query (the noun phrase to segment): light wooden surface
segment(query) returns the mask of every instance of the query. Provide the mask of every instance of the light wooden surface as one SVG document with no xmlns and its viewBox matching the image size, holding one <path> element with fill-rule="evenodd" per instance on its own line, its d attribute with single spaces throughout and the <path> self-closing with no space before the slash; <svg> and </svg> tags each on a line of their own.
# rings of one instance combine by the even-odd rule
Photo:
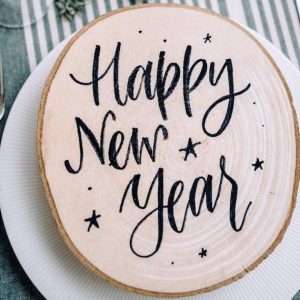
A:
<svg viewBox="0 0 300 300">
<path fill-rule="evenodd" d="M 38 131 L 38 151 L 42 175 L 49 201 L 60 231 L 70 248 L 85 265 L 109 281 L 129 290 L 159 296 L 183 296 L 208 291 L 232 282 L 254 268 L 268 256 L 280 241 L 289 222 L 293 210 L 299 175 L 296 171 L 297 158 L 298 130 L 288 87 L 273 61 L 257 41 L 235 23 L 205 10 L 166 5 L 137 7 L 116 12 L 97 20 L 77 34 L 63 51 L 47 81 L 42 99 Z M 83 82 L 91 82 L 95 45 L 101 46 L 98 72 L 102 74 L 114 56 L 118 42 L 121 43 L 119 65 L 119 84 L 122 100 L 125 96 L 128 79 L 132 70 L 138 65 L 146 66 L 148 61 L 153 61 L 152 88 L 157 81 L 157 67 L 160 51 L 165 51 L 164 73 L 170 62 L 178 63 L 179 80 L 171 95 L 160 106 L 157 94 L 153 100 L 148 100 L 144 91 L 144 82 L 138 99 L 120 107 L 115 100 L 112 69 L 98 82 L 100 105 L 96 105 L 92 85 L 80 85 L 69 76 Z M 143 149 L 141 164 L 135 161 L 131 147 L 127 167 L 118 171 L 112 164 L 114 154 L 109 157 L 109 148 L 113 134 L 121 130 L 124 134 L 124 143 L 117 158 L 120 165 L 124 162 L 133 128 L 138 128 L 139 140 L 147 136 L 152 146 L 155 131 L 160 124 L 166 128 L 158 132 L 155 162 Z M 212 175 L 212 199 L 216 199 L 221 178 L 220 196 L 214 210 L 209 208 L 204 197 L 200 216 L 194 216 L 190 207 L 193 181 L 201 176 L 208 180 Z M 191 45 L 190 68 L 197 59 L 206 60 L 194 67 L 190 82 L 191 88 L 202 67 L 203 80 L 190 94 L 190 112 L 183 101 L 184 79 L 184 58 L 188 50 Z M 122 197 L 129 182 L 137 174 L 141 174 L 138 194 L 142 205 L 156 174 L 160 174 L 162 196 L 157 194 L 158 184 L 156 181 L 147 207 L 140 209 L 133 201 L 130 188 L 122 204 Z M 204 126 L 205 114 L 213 103 L 229 93 L 229 73 L 232 66 L 234 93 L 246 90 L 235 96 L 232 115 L 223 132 L 216 136 L 227 110 L 229 101 L 225 100 L 211 111 Z M 83 122 L 92 131 L 100 147 L 102 122 L 105 115 L 109 110 L 113 111 L 116 121 L 109 114 L 104 136 L 103 157 L 99 158 L 84 132 Z M 179 179 L 174 199 L 179 195 L 180 186 L 185 186 L 174 209 L 174 217 L 178 230 L 184 224 L 181 234 L 175 231 L 170 203 L 167 209 L 170 190 Z M 163 228 L 161 243 L 156 252 L 159 214 L 156 209 L 162 199 L 165 207 L 161 209 Z M 215 63 L 214 81 L 227 59 L 227 64 L 216 86 L 209 82 L 209 72 Z M 195 155 L 191 153 L 185 158 L 186 152 L 180 150 L 187 146 L 189 138 L 195 143 Z M 80 163 L 79 131 L 81 135 L 83 157 L 81 170 L 73 175 Z M 198 208 L 204 183 L 200 180 L 196 194 L 196 205 Z M 174 74 L 172 69 L 166 82 L 166 91 Z M 75 117 L 81 119 L 81 128 L 77 131 Z M 138 223 L 152 211 L 151 215 L 134 231 Z M 95 209 L 94 225 L 85 220 L 91 217 Z M 203 65 L 207 62 L 206 73 Z M 261 164 L 252 165 L 258 160 Z M 239 191 L 234 194 L 236 185 Z"/>
</svg>

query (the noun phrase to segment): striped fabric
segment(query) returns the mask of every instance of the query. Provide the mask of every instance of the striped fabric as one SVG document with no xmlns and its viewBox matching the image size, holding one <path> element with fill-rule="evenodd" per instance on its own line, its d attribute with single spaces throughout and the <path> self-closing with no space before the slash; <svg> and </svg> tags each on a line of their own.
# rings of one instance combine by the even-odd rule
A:
<svg viewBox="0 0 300 300">
<path fill-rule="evenodd" d="M 77 14 L 74 19 L 70 22 L 60 16 L 51 0 L 0 0 L 0 49 L 3 59 L 5 95 L 6 101 L 6 113 L 0 123 L 0 142 L 5 123 L 11 107 L 23 83 L 41 60 L 61 41 L 98 16 L 112 10 L 127 6 L 133 3 L 143 1 L 125 0 L 86 0 L 87 4 L 83 11 Z M 143 0 L 144 3 L 172 3 L 192 5 L 213 10 L 231 18 L 238 22 L 255 30 L 265 37 L 280 49 L 296 66 L 300 69 L 300 25 L 295 6 L 294 0 L 151 0 L 147 1 Z M 24 273 L 15 256 L 7 238 L 1 216 L 0 219 L 0 299 L 44 299 L 31 283 Z M 300 293 L 293 298 L 300 300 Z"/>
<path fill-rule="evenodd" d="M 210 9 L 227 16 L 255 30 L 265 37 L 278 47 L 296 66 L 300 67 L 300 28 L 294 0 L 151 0 L 147 3 L 178 3 L 192 5 Z M 41 0 L 43 1 L 24 0 L 21 7 L 22 13 L 23 23 L 27 24 L 31 21 L 38 19 L 36 23 L 24 28 L 26 47 L 29 63 L 30 70 L 32 71 L 45 55 L 62 40 L 98 16 L 104 14 L 109 11 L 130 5 L 130 0 L 90 0 L 84 10 L 76 15 L 73 21 L 70 22 L 58 15 L 56 10 L 52 1 Z M 45 14 L 44 18 L 40 17 Z"/>
</svg>

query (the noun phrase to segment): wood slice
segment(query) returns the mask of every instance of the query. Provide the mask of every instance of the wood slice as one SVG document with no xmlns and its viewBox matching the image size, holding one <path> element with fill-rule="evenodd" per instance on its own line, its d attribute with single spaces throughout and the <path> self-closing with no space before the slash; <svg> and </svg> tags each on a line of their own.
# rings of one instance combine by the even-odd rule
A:
<svg viewBox="0 0 300 300">
<path fill-rule="evenodd" d="M 154 296 L 184 296 L 213 290 L 240 278 L 264 260 L 280 242 L 292 216 L 299 179 L 299 132 L 289 89 L 280 71 L 268 53 L 253 36 L 231 20 L 206 10 L 174 5 L 147 5 L 123 9 L 106 15 L 89 24 L 73 37 L 59 57 L 46 83 L 42 98 L 38 124 L 37 147 L 43 181 L 52 210 L 60 232 L 70 248 L 83 264 L 108 281 L 128 290 Z"/>
</svg>

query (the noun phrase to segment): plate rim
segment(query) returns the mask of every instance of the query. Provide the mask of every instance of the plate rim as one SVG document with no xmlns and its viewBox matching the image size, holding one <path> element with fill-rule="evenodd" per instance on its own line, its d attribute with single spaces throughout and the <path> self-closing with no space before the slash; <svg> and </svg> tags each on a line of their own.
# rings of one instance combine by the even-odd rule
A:
<svg viewBox="0 0 300 300">
<path fill-rule="evenodd" d="M 19 116 L 19 109 L 25 110 L 33 102 L 36 110 L 38 104 L 32 95 L 33 91 L 31 86 L 35 86 L 41 91 L 40 82 L 34 84 L 35 80 L 40 77 L 47 78 L 42 74 L 50 70 L 63 47 L 71 37 L 71 35 L 61 42 L 51 51 L 46 56 L 29 76 L 23 85 L 17 96 L 3 132 L 2 143 L 0 149 L 0 165 L 4 165 L 7 157 L 8 150 L 11 150 L 10 142 L 15 143 L 17 139 L 13 136 L 17 129 L 22 127 L 19 122 L 15 125 L 15 115 Z M 3 195 L 0 199 L 0 206 L 3 197 L 1 211 L 6 231 L 14 252 L 22 267 L 31 281 L 40 292 L 49 299 L 60 299 L 53 289 L 53 282 L 57 285 L 56 280 L 44 282 L 44 278 L 36 273 L 37 268 L 32 266 L 35 265 L 31 254 L 28 259 L 28 247 L 24 246 L 18 246 L 18 242 L 23 243 L 23 239 L 16 235 L 14 230 L 19 230 L 20 224 L 16 226 L 8 217 L 14 207 L 14 197 Z M 267 263 L 262 264 L 247 277 L 237 283 L 227 286 L 210 293 L 198 295 L 196 299 L 219 299 L 223 300 L 231 294 L 231 299 L 254 299 L 246 297 L 243 291 L 243 285 L 254 283 L 255 278 L 264 279 L 266 274 L 273 274 L 274 270 L 279 277 L 281 282 L 287 278 L 294 279 L 289 274 L 294 274 L 294 270 L 299 274 L 299 269 L 289 269 L 287 276 L 282 277 L 274 267 L 278 266 L 284 255 L 281 250 L 276 248 L 276 253 L 272 254 Z M 288 81 L 295 99 L 300 99 L 300 90 L 298 83 L 300 76 L 299 69 L 273 44 L 257 32 L 241 24 L 259 39 L 272 55 L 283 72 Z M 281 289 L 276 288 L 277 284 L 270 288 L 264 281 L 260 280 L 260 290 L 255 284 L 253 293 L 259 297 L 263 294 L 267 299 L 274 300 L 274 295 L 286 295 L 287 299 L 291 299 L 299 289 L 298 282 L 291 281 L 290 285 L 285 284 L 285 292 Z M 297 237 L 295 225 L 299 225 L 300 215 L 297 209 L 293 215 L 291 226 L 288 229 L 288 234 L 283 242 L 284 252 L 291 251 L 291 244 L 292 235 Z M 0 190 L 12 189 L 10 182 L 7 178 L 5 172 L 0 169 Z M 98 300 L 100 295 L 104 296 L 107 291 L 105 285 L 100 284 L 94 287 Z M 112 293 L 116 298 L 121 296 L 122 290 L 115 290 L 119 293 Z M 300 114 L 300 100 L 296 104 L 297 110 Z M 59 278 L 66 279 L 59 268 Z M 72 297 L 77 297 L 72 288 L 71 293 Z M 15 199 L 22 204 L 26 200 L 21 200 Z M 124 299 L 131 296 L 123 294 Z M 33 238 L 33 236 L 27 235 L 27 238 Z M 30 151 L 35 152 L 34 146 Z M 46 255 L 43 249 L 41 254 Z M 57 232 L 59 240 L 62 240 L 59 235 Z M 34 113 L 34 119 L 36 119 L 36 113 Z M 26 201 L 30 201 L 27 196 Z M 300 204 L 298 199 L 298 209 Z M 24 217 L 28 217 L 26 213 Z M 86 288 L 84 284 L 82 288 Z M 277 257 L 277 250 L 279 254 Z"/>
</svg>

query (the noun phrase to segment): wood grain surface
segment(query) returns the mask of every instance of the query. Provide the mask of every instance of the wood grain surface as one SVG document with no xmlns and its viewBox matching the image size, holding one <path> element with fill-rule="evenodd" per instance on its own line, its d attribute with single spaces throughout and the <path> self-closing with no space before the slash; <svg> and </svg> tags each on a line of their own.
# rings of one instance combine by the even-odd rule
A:
<svg viewBox="0 0 300 300">
<path fill-rule="evenodd" d="M 92 22 L 75 35 L 61 53 L 47 80 L 41 101 L 37 133 L 37 152 L 46 193 L 59 230 L 66 243 L 83 264 L 108 281 L 127 290 L 147 295 L 168 297 L 185 296 L 210 291 L 237 280 L 253 269 L 267 257 L 280 242 L 290 221 L 295 204 L 299 178 L 299 131 L 290 92 L 283 76 L 268 53 L 252 35 L 231 20 L 206 10 L 179 5 L 141 5 L 112 12 Z"/>
</svg>

